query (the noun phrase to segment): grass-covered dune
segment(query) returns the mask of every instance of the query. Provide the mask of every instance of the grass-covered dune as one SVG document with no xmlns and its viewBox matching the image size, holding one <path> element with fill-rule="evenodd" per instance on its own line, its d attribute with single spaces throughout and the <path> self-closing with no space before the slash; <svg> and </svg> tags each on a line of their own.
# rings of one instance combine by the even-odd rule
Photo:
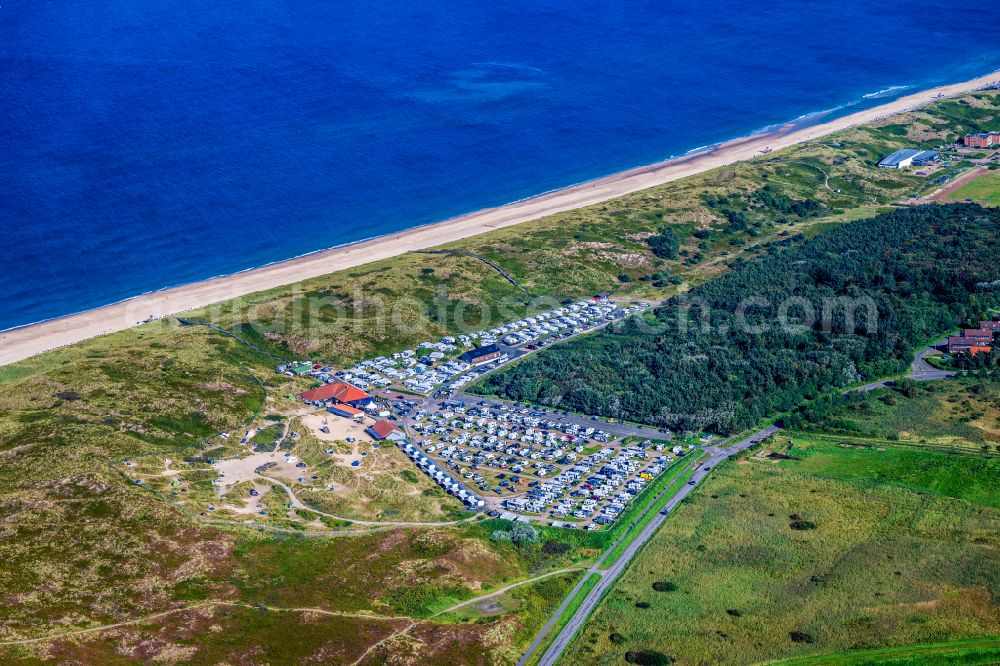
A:
<svg viewBox="0 0 1000 666">
<path fill-rule="evenodd" d="M 339 654 L 360 657 L 370 646 L 410 627 L 400 644 L 413 663 L 467 661 L 468 654 L 508 655 L 525 641 L 571 580 L 556 578 L 517 592 L 524 601 L 490 625 L 455 626 L 430 619 L 449 605 L 503 585 L 571 564 L 583 555 L 581 548 L 544 549 L 545 540 L 528 548 L 494 543 L 481 525 L 386 531 L 347 528 L 330 536 L 306 537 L 289 530 L 263 530 L 217 523 L 211 517 L 182 510 L 148 484 L 137 485 L 123 473 L 122 460 L 223 458 L 236 452 L 216 435 L 258 418 L 263 407 L 297 385 L 273 373 L 272 360 L 228 337 L 204 328 L 162 323 L 98 339 L 5 368 L 0 393 L 0 590 L 0 660 L 102 663 L 217 663 L 256 653 L 275 661 Z M 288 645 L 289 631 L 302 639 Z"/>
<path fill-rule="evenodd" d="M 693 430 L 708 428 L 723 433 L 736 432 L 830 390 L 870 378 L 895 374 L 910 362 L 913 349 L 989 311 L 1000 299 L 1000 293 L 989 285 L 1000 277 L 1000 211 L 972 205 L 910 207 L 841 226 L 782 252 L 759 258 L 669 301 L 641 320 L 563 344 L 489 377 L 479 390 L 483 393 L 588 413 Z"/>
</svg>

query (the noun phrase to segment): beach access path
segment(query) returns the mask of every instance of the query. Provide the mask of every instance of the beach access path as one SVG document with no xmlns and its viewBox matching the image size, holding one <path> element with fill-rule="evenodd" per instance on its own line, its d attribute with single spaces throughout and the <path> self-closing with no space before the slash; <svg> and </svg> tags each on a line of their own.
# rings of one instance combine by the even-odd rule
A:
<svg viewBox="0 0 1000 666">
<path fill-rule="evenodd" d="M 435 246 L 612 199 L 751 158 L 760 154 L 825 137 L 829 134 L 929 104 L 937 100 L 996 85 L 1000 80 L 1000 71 L 989 75 L 915 93 L 884 104 L 818 124 L 787 124 L 769 131 L 729 141 L 674 159 L 629 170 L 495 208 L 486 209 L 443 221 L 230 275 L 163 290 L 80 313 L 0 332 L 0 365 L 16 362 L 40 353 L 108 333 L 123 330 L 150 319 L 159 319 L 230 299 Z"/>
</svg>

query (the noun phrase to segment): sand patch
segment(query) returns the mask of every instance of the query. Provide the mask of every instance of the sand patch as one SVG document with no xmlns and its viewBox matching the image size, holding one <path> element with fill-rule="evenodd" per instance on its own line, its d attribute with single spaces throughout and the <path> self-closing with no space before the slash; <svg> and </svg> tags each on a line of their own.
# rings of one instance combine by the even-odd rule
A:
<svg viewBox="0 0 1000 666">
<path fill-rule="evenodd" d="M 364 430 L 375 421 L 367 417 L 360 424 L 349 419 L 324 412 L 304 415 L 300 419 L 303 428 L 307 428 L 316 438 L 323 441 L 345 442 L 350 436 L 359 441 L 370 442 L 375 441 Z"/>
<path fill-rule="evenodd" d="M 268 477 L 276 477 L 293 480 L 308 474 L 307 468 L 299 468 L 295 466 L 298 460 L 295 456 L 286 457 L 283 452 L 258 452 L 243 458 L 217 461 L 213 466 L 220 474 L 215 484 L 222 490 L 221 494 L 225 495 L 231 487 L 243 482 L 260 479 L 261 475 L 256 469 L 267 466 L 264 474 Z"/>
</svg>

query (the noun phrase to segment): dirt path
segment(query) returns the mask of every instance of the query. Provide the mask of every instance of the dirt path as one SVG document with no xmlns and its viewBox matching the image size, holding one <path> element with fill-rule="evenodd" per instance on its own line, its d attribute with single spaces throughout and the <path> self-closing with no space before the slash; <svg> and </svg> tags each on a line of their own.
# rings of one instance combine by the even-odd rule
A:
<svg viewBox="0 0 1000 666">
<path fill-rule="evenodd" d="M 504 593 L 521 586 L 533 583 L 552 576 L 575 571 L 583 571 L 586 567 L 571 567 L 554 571 L 526 580 L 514 583 L 498 589 L 488 594 L 461 602 L 437 613 L 431 616 L 432 618 L 485 600 Z"/>
<path fill-rule="evenodd" d="M 359 619 L 389 621 L 414 620 L 407 616 L 383 616 L 360 613 L 340 612 L 308 607 L 304 608 L 288 608 L 245 603 L 211 600 L 177 608 L 125 621 L 55 634 L 49 636 L 26 639 L 20 639 L 5 641 L 0 641 L 0 647 L 7 646 L 34 644 L 105 631 L 122 627 L 149 622 L 178 613 L 205 607 L 215 607 L 219 606 L 238 607 L 252 609 L 264 609 L 277 612 L 316 613 L 329 616 L 358 618 Z"/>
<path fill-rule="evenodd" d="M 371 652 L 388 641 L 406 634 L 414 628 L 418 623 L 417 621 L 413 621 L 405 627 L 376 642 L 369 647 L 358 659 L 351 663 L 351 666 L 356 666 L 362 662 Z"/>
<path fill-rule="evenodd" d="M 816 165 L 807 162 L 797 161 L 791 161 L 787 164 L 794 164 L 807 167 L 818 171 L 824 178 L 824 185 L 827 190 L 833 192 L 833 190 L 829 183 L 829 175 L 827 171 Z"/>
</svg>

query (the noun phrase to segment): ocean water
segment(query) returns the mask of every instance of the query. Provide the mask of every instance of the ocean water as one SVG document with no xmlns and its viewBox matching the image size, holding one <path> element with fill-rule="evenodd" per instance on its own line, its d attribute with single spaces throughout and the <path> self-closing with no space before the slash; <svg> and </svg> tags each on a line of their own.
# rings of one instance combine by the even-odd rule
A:
<svg viewBox="0 0 1000 666">
<path fill-rule="evenodd" d="M 813 112 L 840 107 L 843 112 L 918 88 L 969 78 L 1000 68 L 1000 4 L 994 0 L 959 3 L 850 0 L 831 2 L 701 0 L 508 2 L 307 0 L 206 3 L 187 0 L 18 2 L 0 2 L 0 235 L 4 241 L 0 278 L 0 329 L 75 312 L 161 288 L 231 272 L 499 204 L 657 160 Z"/>
</svg>

